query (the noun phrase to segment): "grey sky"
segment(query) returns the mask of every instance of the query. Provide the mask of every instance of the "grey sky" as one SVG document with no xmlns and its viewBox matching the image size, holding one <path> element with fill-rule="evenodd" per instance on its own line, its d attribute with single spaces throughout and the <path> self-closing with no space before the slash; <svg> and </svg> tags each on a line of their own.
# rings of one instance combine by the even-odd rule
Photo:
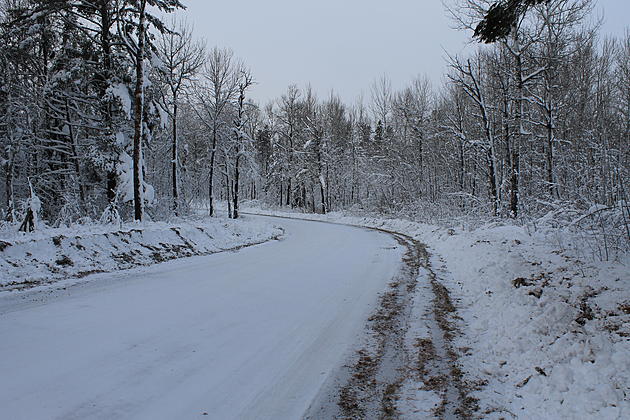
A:
<svg viewBox="0 0 630 420">
<path fill-rule="evenodd" d="M 417 75 L 426 74 L 434 83 L 439 83 L 444 72 L 444 50 L 453 53 L 461 52 L 466 46 L 469 34 L 451 29 L 452 23 L 446 15 L 440 0 L 243 0 L 236 1 L 183 0 L 189 10 L 177 13 L 195 25 L 195 34 L 206 39 L 208 46 L 229 47 L 250 66 L 258 83 L 252 93 L 254 98 L 263 103 L 280 95 L 291 82 L 304 87 L 309 81 L 321 97 L 334 90 L 346 101 L 354 101 L 362 92 L 367 96 L 371 82 L 384 73 L 391 78 L 394 89 L 402 86 Z M 599 0 L 597 11 L 605 15 L 604 32 L 621 35 L 627 26 L 630 7 L 630 0 Z"/>
</svg>

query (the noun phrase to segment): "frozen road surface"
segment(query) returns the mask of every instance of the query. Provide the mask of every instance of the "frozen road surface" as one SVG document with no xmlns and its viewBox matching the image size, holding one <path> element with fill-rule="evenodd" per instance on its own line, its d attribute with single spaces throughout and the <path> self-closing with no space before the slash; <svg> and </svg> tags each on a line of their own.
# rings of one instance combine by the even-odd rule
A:
<svg viewBox="0 0 630 420">
<path fill-rule="evenodd" d="M 121 273 L 94 276 L 77 285 L 59 283 L 46 289 L 0 294 L 0 419 L 82 419 L 299 419 L 316 395 L 328 375 L 333 374 L 352 347 L 380 293 L 397 271 L 403 251 L 389 235 L 345 226 L 277 219 L 286 232 L 284 239 L 230 253 L 185 259 Z"/>
</svg>

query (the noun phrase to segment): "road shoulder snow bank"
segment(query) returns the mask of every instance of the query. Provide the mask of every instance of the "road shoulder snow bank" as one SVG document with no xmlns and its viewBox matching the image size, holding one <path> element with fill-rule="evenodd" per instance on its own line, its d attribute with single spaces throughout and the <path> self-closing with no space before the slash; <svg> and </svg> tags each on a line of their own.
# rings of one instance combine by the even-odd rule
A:
<svg viewBox="0 0 630 420">
<path fill-rule="evenodd" d="M 120 227 L 97 225 L 42 230 L 31 234 L 15 234 L 0 238 L 0 290 L 22 289 L 67 278 L 80 278 L 93 273 L 108 272 L 153 264 L 177 258 L 210 254 L 260 243 L 279 237 L 282 233 L 281 229 L 268 222 L 243 218 L 237 220 L 209 218 L 173 223 L 154 222 L 139 224 L 130 224 Z"/>
<path fill-rule="evenodd" d="M 562 246 L 548 234 L 532 233 L 519 226 L 489 225 L 469 231 L 459 228 L 442 228 L 405 220 L 350 216 L 338 213 L 318 215 L 265 210 L 261 213 L 380 228 L 404 233 L 428 245 L 431 266 L 442 285 L 446 286 L 458 309 L 464 334 L 453 338 L 466 382 L 477 389 L 471 395 L 479 400 L 478 416 L 485 419 L 522 418 L 630 419 L 630 257 L 614 262 L 598 262 L 582 258 L 568 246 Z M 569 241 L 578 239 L 565 237 Z"/>
<path fill-rule="evenodd" d="M 469 232 L 458 229 L 427 232 L 421 236 L 434 252 L 432 264 L 455 298 L 460 300 L 460 314 L 467 324 L 466 336 L 458 338 L 458 345 L 472 349 L 461 359 L 473 381 L 485 384 L 476 394 L 482 405 L 481 417 L 489 419 L 514 418 L 537 418 L 621 419 L 630 417 L 630 281 L 629 261 L 603 263 L 584 260 L 541 235 L 529 235 L 523 227 L 509 226 L 488 226 Z"/>
</svg>

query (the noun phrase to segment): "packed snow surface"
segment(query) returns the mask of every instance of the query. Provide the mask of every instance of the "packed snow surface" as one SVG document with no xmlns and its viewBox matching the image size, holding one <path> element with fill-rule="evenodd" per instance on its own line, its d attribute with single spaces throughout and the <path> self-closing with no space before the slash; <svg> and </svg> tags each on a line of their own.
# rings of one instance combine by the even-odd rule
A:
<svg viewBox="0 0 630 420">
<path fill-rule="evenodd" d="M 82 279 L 82 283 L 67 287 L 63 281 L 47 288 L 0 293 L 0 405 L 3 419 L 185 419 L 189 418 L 234 419 L 295 419 L 301 416 L 326 379 L 344 359 L 363 327 L 369 312 L 399 267 L 402 250 L 390 235 L 344 226 L 301 221 L 277 220 L 286 232 L 283 239 L 234 252 L 187 258 L 113 274 L 100 274 Z"/>
</svg>

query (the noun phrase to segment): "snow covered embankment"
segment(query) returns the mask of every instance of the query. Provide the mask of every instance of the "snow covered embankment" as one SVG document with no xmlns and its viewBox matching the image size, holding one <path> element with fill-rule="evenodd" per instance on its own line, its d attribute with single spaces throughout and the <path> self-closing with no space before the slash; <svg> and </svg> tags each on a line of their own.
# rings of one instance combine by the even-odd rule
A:
<svg viewBox="0 0 630 420">
<path fill-rule="evenodd" d="M 475 382 L 485 384 L 475 395 L 480 401 L 482 417 L 490 419 L 510 418 L 537 419 L 630 419 L 630 262 L 602 263 L 589 262 L 553 244 L 548 238 L 528 234 L 523 228 L 511 226 L 485 227 L 471 232 L 457 230 L 428 232 L 422 236 L 434 251 L 432 265 L 454 296 L 461 301 L 459 312 L 466 322 L 466 336 L 459 338 L 458 345 L 472 348 L 460 359 Z"/>
<path fill-rule="evenodd" d="M 479 400 L 478 417 L 486 419 L 516 418 L 523 419 L 630 419 L 630 257 L 618 262 L 593 262 L 555 244 L 550 235 L 528 234 L 524 228 L 515 226 L 488 226 L 471 231 L 441 228 L 404 220 L 349 216 L 340 214 L 318 215 L 291 214 L 291 216 L 381 228 L 406 233 L 429 246 L 431 266 L 441 284 L 447 287 L 462 319 L 460 329 L 464 334 L 453 339 L 459 354 L 458 360 L 467 383 L 478 387 L 471 395 Z M 566 234 L 565 240 L 578 239 Z M 280 215 L 288 213 L 263 211 Z M 424 391 L 418 390 L 418 400 Z"/>
<path fill-rule="evenodd" d="M 93 273 L 106 272 L 153 264 L 177 258 L 210 254 L 260 243 L 279 237 L 282 233 L 281 229 L 271 224 L 245 218 L 236 221 L 227 219 L 210 219 L 170 224 L 158 222 L 138 225 L 129 224 L 119 228 L 108 226 L 79 226 L 71 228 L 47 229 L 31 234 L 15 234 L 10 237 L 0 238 L 0 290 L 21 289 L 68 278 L 80 278 Z"/>
</svg>

